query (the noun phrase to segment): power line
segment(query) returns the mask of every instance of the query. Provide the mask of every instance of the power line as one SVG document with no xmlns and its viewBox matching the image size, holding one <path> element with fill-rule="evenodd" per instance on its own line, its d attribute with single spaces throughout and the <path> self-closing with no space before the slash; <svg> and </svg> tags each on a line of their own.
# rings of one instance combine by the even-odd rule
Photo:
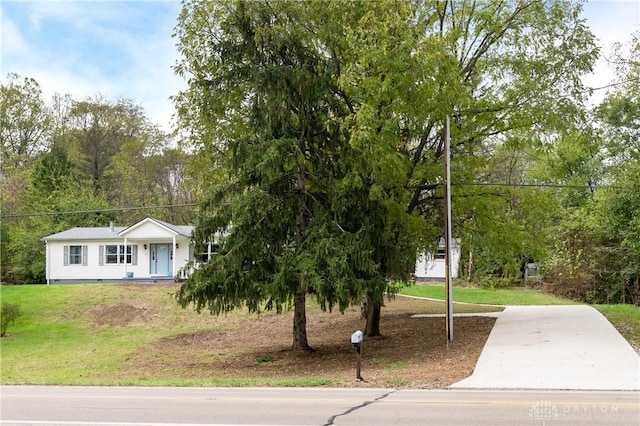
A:
<svg viewBox="0 0 640 426">
<path fill-rule="evenodd" d="M 457 186 L 487 186 L 510 187 L 540 188 L 559 188 L 582 189 L 593 189 L 594 187 L 609 188 L 619 189 L 623 187 L 608 185 L 597 185 L 593 186 L 585 185 L 578 185 L 556 184 L 519 184 L 497 183 L 468 183 L 462 182 L 460 183 L 452 183 L 452 185 Z"/>
<path fill-rule="evenodd" d="M 177 204 L 127 207 L 85 210 L 50 212 L 39 212 L 19 214 L 9 214 L 0 216 L 2 219 L 9 218 L 19 218 L 66 215 L 81 214 L 106 213 L 169 208 L 195 207 L 199 203 L 185 203 L 183 204 Z M 586 189 L 592 190 L 593 186 L 585 185 L 549 184 L 544 183 L 536 184 L 489 183 L 457 182 L 459 183 L 451 183 L 452 186 L 512 187 L 535 188 Z M 442 182 L 441 183 L 427 184 L 419 185 L 416 189 L 427 190 L 433 190 L 442 186 Z M 604 188 L 621 189 L 621 186 L 609 185 L 597 185 L 598 188 Z"/>
<path fill-rule="evenodd" d="M 536 184 L 524 184 L 502 183 L 484 183 L 462 182 L 451 183 L 452 186 L 481 186 L 514 187 L 537 188 L 553 188 L 582 189 L 605 188 L 619 189 L 624 188 L 620 186 L 599 184 L 594 186 L 584 185 L 553 184 L 542 183 Z M 441 182 L 434 184 L 426 184 L 418 186 L 418 189 L 427 190 L 432 190 L 442 186 Z"/>
<path fill-rule="evenodd" d="M 99 209 L 87 210 L 66 211 L 54 212 L 40 212 L 20 214 L 13 214 L 3 215 L 2 218 L 17 218 L 26 217 L 49 216 L 80 214 L 105 213 L 116 212 L 120 212 L 140 210 L 167 208 L 193 207 L 199 205 L 196 203 L 186 203 L 182 204 L 161 205 L 149 206 L 126 207 L 118 208 Z"/>
</svg>

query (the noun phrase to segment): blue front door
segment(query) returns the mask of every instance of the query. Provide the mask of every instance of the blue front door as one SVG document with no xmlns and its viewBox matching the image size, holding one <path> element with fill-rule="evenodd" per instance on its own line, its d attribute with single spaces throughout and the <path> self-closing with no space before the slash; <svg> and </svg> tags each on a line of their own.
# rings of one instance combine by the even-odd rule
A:
<svg viewBox="0 0 640 426">
<path fill-rule="evenodd" d="M 157 275 L 172 276 L 172 244 L 150 244 L 150 274 Z"/>
</svg>

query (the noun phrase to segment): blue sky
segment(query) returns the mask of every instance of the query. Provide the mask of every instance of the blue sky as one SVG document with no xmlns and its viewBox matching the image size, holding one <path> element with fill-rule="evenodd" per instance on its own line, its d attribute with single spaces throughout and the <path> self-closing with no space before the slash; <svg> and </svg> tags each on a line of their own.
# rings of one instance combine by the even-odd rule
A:
<svg viewBox="0 0 640 426">
<path fill-rule="evenodd" d="M 113 101 L 124 96 L 143 106 L 148 116 L 165 130 L 170 130 L 173 106 L 169 98 L 185 87 L 185 83 L 173 73 L 171 67 L 178 58 L 172 33 L 181 7 L 179 0 L 138 0 L 116 1 L 78 0 L 57 1 L 0 0 L 0 81 L 4 82 L 9 72 L 36 78 L 48 100 L 53 93 L 70 93 L 74 98 L 81 99 L 98 93 Z M 590 0 L 585 5 L 583 15 L 602 45 L 604 55 L 608 54 L 612 43 L 629 41 L 632 32 L 640 31 L 640 0 Z M 592 75 L 585 78 L 585 83 L 592 87 L 605 86 L 614 76 L 604 61 L 600 61 Z M 595 96 L 596 103 L 605 93 L 599 90 Z"/>
<path fill-rule="evenodd" d="M 95 1 L 26 1 L 0 0 L 1 26 L 0 78 L 4 81 L 10 72 L 35 78 L 47 97 L 56 92 L 63 94 L 68 93 L 79 99 L 99 93 L 109 99 L 128 98 L 143 106 L 148 116 L 165 130 L 169 130 L 173 107 L 168 98 L 185 86 L 182 80 L 173 74 L 171 67 L 178 58 L 172 33 L 182 4 L 177 0 Z"/>
</svg>

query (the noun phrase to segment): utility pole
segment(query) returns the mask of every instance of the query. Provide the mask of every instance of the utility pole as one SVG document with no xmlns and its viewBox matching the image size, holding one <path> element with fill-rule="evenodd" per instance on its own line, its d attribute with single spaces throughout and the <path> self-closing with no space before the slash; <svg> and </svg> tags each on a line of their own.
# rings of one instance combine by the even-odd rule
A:
<svg viewBox="0 0 640 426">
<path fill-rule="evenodd" d="M 453 341 L 453 303 L 452 288 L 451 265 L 451 202 L 450 156 L 450 120 L 448 114 L 445 123 L 444 160 L 445 195 L 444 199 L 445 215 L 445 272 L 446 300 L 446 327 L 447 341 Z"/>
</svg>

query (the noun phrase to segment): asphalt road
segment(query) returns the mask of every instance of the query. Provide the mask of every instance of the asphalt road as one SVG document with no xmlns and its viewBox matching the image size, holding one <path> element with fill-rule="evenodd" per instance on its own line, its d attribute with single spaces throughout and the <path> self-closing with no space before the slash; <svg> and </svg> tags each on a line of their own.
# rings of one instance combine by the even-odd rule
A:
<svg viewBox="0 0 640 426">
<path fill-rule="evenodd" d="M 0 425 L 94 425 L 98 426 L 195 425 L 482 425 L 604 425 L 640 425 L 640 393 L 625 391 L 549 391 L 425 390 L 303 388 L 161 388 L 115 387 L 1 386 L 0 391 Z"/>
</svg>

